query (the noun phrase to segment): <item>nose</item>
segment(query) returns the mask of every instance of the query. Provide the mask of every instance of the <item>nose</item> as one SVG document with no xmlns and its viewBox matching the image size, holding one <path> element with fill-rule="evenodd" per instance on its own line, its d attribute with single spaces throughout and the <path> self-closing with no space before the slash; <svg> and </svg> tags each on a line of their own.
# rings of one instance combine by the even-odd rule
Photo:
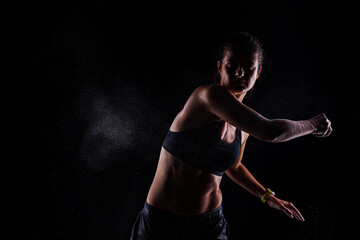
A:
<svg viewBox="0 0 360 240">
<path fill-rule="evenodd" d="M 235 72 L 235 76 L 238 78 L 240 78 L 244 76 L 244 72 L 243 67 L 242 67 L 239 65 Z"/>
</svg>

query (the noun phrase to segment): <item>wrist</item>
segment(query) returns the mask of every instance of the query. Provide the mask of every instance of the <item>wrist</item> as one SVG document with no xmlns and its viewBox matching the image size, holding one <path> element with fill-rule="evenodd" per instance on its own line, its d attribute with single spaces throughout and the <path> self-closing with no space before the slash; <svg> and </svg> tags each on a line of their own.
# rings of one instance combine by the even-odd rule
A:
<svg viewBox="0 0 360 240">
<path fill-rule="evenodd" d="M 270 197 L 275 196 L 275 192 L 273 191 L 269 188 L 267 188 L 266 192 L 261 196 L 260 200 L 264 203 L 266 203 Z"/>
<path fill-rule="evenodd" d="M 261 187 L 262 189 L 257 191 L 255 195 L 254 193 L 254 195 L 261 199 L 263 195 L 267 192 L 267 189 L 263 187 Z"/>
<path fill-rule="evenodd" d="M 309 125 L 311 130 L 311 134 L 313 134 L 317 132 L 317 128 L 315 123 L 310 119 L 306 121 L 310 124 Z"/>
</svg>

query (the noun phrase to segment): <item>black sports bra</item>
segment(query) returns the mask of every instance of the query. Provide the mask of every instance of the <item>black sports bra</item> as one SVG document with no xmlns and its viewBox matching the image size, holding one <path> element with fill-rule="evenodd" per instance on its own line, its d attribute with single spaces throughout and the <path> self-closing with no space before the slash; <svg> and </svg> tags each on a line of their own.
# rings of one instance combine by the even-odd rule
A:
<svg viewBox="0 0 360 240">
<path fill-rule="evenodd" d="M 227 169 L 235 162 L 240 152 L 241 142 L 241 133 L 239 129 L 236 130 L 236 139 L 231 143 L 224 142 L 220 137 L 220 130 L 225 121 L 222 120 L 214 122 L 192 129 L 179 132 L 173 132 L 169 130 L 162 145 L 164 149 L 173 155 L 199 169 L 220 176 L 222 176 Z"/>
</svg>

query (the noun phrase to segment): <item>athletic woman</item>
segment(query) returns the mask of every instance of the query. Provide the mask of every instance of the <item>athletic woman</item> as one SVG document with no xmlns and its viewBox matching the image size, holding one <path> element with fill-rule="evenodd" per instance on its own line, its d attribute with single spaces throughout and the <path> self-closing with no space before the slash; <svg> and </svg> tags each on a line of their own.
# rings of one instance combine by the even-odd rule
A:
<svg viewBox="0 0 360 240">
<path fill-rule="evenodd" d="M 330 122 L 323 113 L 310 119 L 296 121 L 285 119 L 268 119 L 242 103 L 247 92 L 252 89 L 261 72 L 264 55 L 260 42 L 254 37 L 247 33 L 239 33 L 232 37 L 223 45 L 217 67 L 220 78 L 220 83 L 216 84 L 198 87 L 191 95 L 182 109 L 175 118 L 166 136 L 161 149 L 157 170 L 144 206 L 137 218 L 132 230 L 131 239 L 228 239 L 230 230 L 222 210 L 222 194 L 219 186 L 224 173 L 240 186 L 259 198 L 263 202 L 276 209 L 281 210 L 291 218 L 305 221 L 298 209 L 290 202 L 277 198 L 272 190 L 265 188 L 255 179 L 242 162 L 245 145 L 247 140 L 250 135 L 260 140 L 270 142 L 283 142 L 306 135 L 310 134 L 320 137 L 327 137 L 332 131 Z"/>
</svg>

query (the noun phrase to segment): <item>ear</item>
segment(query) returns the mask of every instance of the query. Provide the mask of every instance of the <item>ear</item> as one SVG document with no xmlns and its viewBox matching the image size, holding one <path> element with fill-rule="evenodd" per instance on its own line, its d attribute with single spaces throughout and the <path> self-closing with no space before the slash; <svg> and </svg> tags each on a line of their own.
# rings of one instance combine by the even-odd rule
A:
<svg viewBox="0 0 360 240">
<path fill-rule="evenodd" d="M 258 78 L 259 77 L 262 70 L 262 66 L 259 66 L 258 73 L 257 72 L 257 77 L 255 78 Z"/>
<path fill-rule="evenodd" d="M 219 61 L 217 61 L 217 65 L 218 73 L 221 74 L 221 62 Z"/>
</svg>

